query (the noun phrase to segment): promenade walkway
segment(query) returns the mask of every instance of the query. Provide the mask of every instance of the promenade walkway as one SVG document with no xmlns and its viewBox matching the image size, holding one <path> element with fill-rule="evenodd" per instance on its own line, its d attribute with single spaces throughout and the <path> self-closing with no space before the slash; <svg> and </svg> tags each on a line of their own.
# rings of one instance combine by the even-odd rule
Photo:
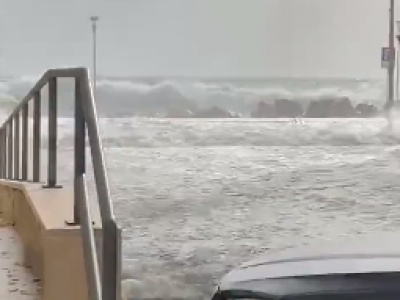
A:
<svg viewBox="0 0 400 300">
<path fill-rule="evenodd" d="M 23 265 L 23 248 L 20 239 L 15 230 L 11 227 L 0 227 L 0 300 L 40 300 L 40 287 L 41 289 L 40 281 L 31 274 L 30 270 Z"/>
</svg>

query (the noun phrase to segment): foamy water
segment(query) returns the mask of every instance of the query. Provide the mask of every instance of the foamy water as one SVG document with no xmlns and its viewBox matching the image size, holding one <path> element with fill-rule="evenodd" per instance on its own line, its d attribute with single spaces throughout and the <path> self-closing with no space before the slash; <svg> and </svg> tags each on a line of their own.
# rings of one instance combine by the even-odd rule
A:
<svg viewBox="0 0 400 300">
<path fill-rule="evenodd" d="M 400 150 L 396 143 L 400 137 L 400 125 L 391 135 L 384 131 L 385 121 L 380 119 L 360 120 L 305 120 L 303 124 L 293 124 L 290 120 L 268 121 L 240 120 L 210 120 L 102 119 L 101 124 L 113 198 L 118 219 L 124 230 L 124 289 L 130 296 L 196 299 L 209 297 L 220 277 L 232 267 L 269 249 L 366 232 L 376 232 L 394 229 L 398 226 L 400 211 L 397 200 L 399 189 Z M 65 174 L 72 174 L 70 137 L 68 120 L 64 120 L 65 131 L 60 143 L 62 150 L 60 169 Z M 72 177 L 60 178 L 70 183 Z"/>
<path fill-rule="evenodd" d="M 221 275 L 236 265 L 269 249 L 369 232 L 378 232 L 396 229 L 399 225 L 400 208 L 398 203 L 400 171 L 400 118 L 392 132 L 387 132 L 385 119 L 310 120 L 306 118 L 302 124 L 295 124 L 290 120 L 262 120 L 240 119 L 218 120 L 183 120 L 136 118 L 101 118 L 100 122 L 116 215 L 123 229 L 123 242 L 124 292 L 126 297 L 145 298 L 161 298 L 208 299 Z M 68 184 L 72 183 L 72 119 L 62 117 L 59 121 L 59 166 L 61 183 Z M 345 85 L 336 85 L 336 91 L 356 92 Z M 232 93 L 232 87 L 212 83 L 227 93 Z M 46 119 L 42 126 L 45 148 L 46 136 Z M 104 111 L 117 104 L 113 102 L 109 107 L 99 107 Z M 234 89 L 250 88 L 236 85 Z M 368 83 L 355 83 L 361 87 Z M 182 84 L 187 90 L 192 86 Z"/>
</svg>

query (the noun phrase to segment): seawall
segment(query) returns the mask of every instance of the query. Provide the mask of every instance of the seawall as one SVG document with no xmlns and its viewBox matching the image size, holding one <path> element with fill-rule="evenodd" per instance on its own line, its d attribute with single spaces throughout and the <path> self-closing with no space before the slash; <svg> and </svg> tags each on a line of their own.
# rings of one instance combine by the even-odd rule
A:
<svg viewBox="0 0 400 300">
<path fill-rule="evenodd" d="M 12 227 L 20 238 L 23 255 L 23 264 L 36 277 L 40 279 L 42 295 L 40 299 L 47 300 L 88 300 L 88 289 L 85 272 L 85 263 L 84 265 L 81 231 L 79 226 L 71 226 L 66 223 L 73 220 L 73 214 L 74 200 L 72 187 L 64 187 L 51 189 L 43 187 L 43 183 L 29 183 L 5 180 L 0 180 L 0 218 L 2 227 Z M 98 250 L 101 258 L 101 224 L 98 210 L 93 209 L 92 213 Z"/>
</svg>

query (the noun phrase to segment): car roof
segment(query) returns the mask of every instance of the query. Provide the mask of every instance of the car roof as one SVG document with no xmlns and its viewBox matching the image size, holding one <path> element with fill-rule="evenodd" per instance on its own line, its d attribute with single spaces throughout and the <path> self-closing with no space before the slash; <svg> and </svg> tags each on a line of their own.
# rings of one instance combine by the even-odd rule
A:
<svg viewBox="0 0 400 300">
<path fill-rule="evenodd" d="M 228 273 L 221 281 L 220 290 L 239 289 L 257 289 L 260 285 L 263 292 L 273 287 L 281 286 L 278 290 L 288 290 L 289 286 L 297 286 L 296 290 L 301 290 L 311 284 L 314 290 L 323 284 L 326 288 L 338 280 L 342 282 L 346 275 L 346 283 L 350 285 L 349 274 L 358 275 L 351 277 L 358 282 L 363 275 L 363 283 L 368 276 L 368 284 L 371 285 L 371 280 L 375 282 L 384 277 L 396 278 L 396 283 L 400 278 L 400 232 L 392 232 L 383 234 L 352 237 L 353 238 L 311 246 L 306 246 L 273 251 L 262 257 L 245 263 Z"/>
</svg>

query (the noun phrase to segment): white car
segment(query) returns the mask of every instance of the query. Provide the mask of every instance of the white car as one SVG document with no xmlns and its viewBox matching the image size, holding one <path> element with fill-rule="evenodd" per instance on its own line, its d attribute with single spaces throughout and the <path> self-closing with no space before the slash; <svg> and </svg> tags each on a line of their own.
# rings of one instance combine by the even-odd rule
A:
<svg viewBox="0 0 400 300">
<path fill-rule="evenodd" d="M 356 237 L 340 243 L 330 243 L 313 247 L 291 248 L 272 252 L 265 257 L 248 262 L 233 270 L 223 277 L 212 299 L 215 300 L 252 299 L 267 300 L 321 300 L 400 300 L 400 232 L 383 234 L 376 236 Z"/>
</svg>

